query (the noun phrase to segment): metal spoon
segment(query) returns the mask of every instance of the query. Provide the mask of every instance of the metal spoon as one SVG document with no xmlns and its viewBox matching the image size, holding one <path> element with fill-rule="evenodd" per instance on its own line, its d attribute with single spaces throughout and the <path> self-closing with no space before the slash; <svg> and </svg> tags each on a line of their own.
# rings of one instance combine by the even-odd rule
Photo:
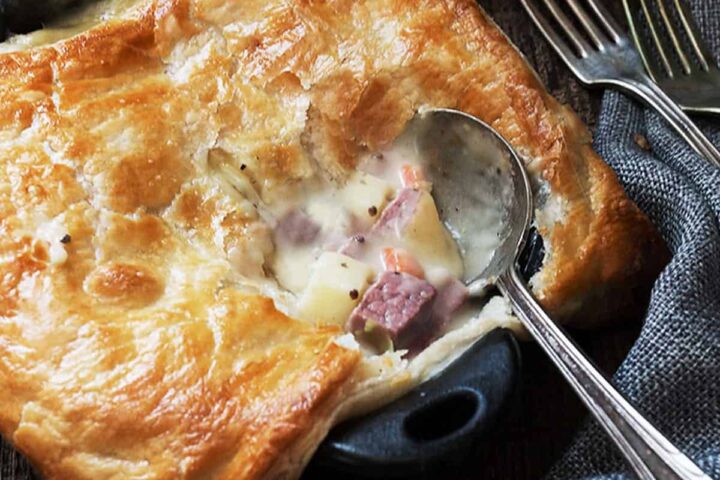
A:
<svg viewBox="0 0 720 480">
<path fill-rule="evenodd" d="M 542 309 L 519 274 L 517 267 L 517 258 L 523 247 L 533 218 L 533 196 L 530 182 L 523 163 L 509 144 L 489 126 L 474 117 L 454 110 L 435 109 L 419 113 L 411 122 L 408 131 L 414 140 L 416 151 L 424 157 L 433 186 L 433 195 L 444 222 L 455 235 L 464 258 L 467 284 L 473 295 L 481 295 L 486 285 L 494 283 L 510 302 L 515 313 L 532 336 L 548 355 L 620 450 L 640 479 L 710 479 L 693 462 L 675 447 L 634 408 L 625 400 Z M 491 259 L 473 253 L 477 243 L 471 234 L 479 221 L 487 221 L 482 209 L 498 209 L 497 246 Z"/>
</svg>

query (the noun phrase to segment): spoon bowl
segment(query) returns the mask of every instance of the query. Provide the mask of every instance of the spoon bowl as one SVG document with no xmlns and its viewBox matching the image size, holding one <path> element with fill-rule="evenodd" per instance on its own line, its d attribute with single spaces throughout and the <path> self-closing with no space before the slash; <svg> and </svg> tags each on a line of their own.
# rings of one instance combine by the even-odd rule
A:
<svg viewBox="0 0 720 480">
<path fill-rule="evenodd" d="M 443 221 L 452 233 L 462 254 L 465 270 L 465 282 L 472 293 L 479 294 L 495 282 L 508 265 L 512 265 L 524 246 L 533 217 L 533 200 L 530 182 L 522 162 L 510 145 L 494 130 L 483 122 L 465 113 L 447 109 L 433 109 L 418 114 L 407 128 L 415 134 L 417 151 L 422 152 L 427 174 L 433 185 L 433 196 Z"/>
</svg>

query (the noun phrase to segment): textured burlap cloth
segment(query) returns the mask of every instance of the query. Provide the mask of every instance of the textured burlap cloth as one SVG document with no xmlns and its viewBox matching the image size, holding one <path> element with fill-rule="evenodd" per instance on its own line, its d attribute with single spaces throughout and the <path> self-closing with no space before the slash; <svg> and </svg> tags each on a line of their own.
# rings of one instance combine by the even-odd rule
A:
<svg viewBox="0 0 720 480">
<path fill-rule="evenodd" d="M 614 169 L 630 195 L 655 223 L 673 252 L 673 259 L 655 283 L 649 308 L 640 337 L 613 378 L 615 385 L 635 405 L 676 445 L 693 459 L 711 478 L 720 479 L 720 171 L 692 152 L 656 113 L 618 93 L 609 91 L 605 94 L 595 137 L 595 148 Z M 633 478 L 615 448 L 596 424 L 590 420 L 561 460 L 548 475 L 552 479 L 608 479 Z M 716 55 L 720 54 L 720 0 L 693 0 L 692 10 L 706 40 Z M 697 119 L 716 145 L 720 145 L 720 120 Z M 633 140 L 638 132 L 647 138 L 651 150 L 643 149 Z"/>
</svg>

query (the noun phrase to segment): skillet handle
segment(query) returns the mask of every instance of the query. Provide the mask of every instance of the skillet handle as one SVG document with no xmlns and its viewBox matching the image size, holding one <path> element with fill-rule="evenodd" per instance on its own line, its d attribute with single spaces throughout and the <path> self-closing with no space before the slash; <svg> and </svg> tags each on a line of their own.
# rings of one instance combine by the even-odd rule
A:
<svg viewBox="0 0 720 480">
<path fill-rule="evenodd" d="M 375 478 L 405 477 L 427 471 L 435 466 L 461 460 L 481 433 L 491 425 L 511 396 L 519 374 L 520 358 L 517 344 L 510 331 L 498 329 L 485 336 L 437 376 L 425 382 L 406 395 L 376 412 L 344 423 L 335 428 L 318 450 L 307 473 L 321 469 L 350 472 L 355 476 Z"/>
</svg>

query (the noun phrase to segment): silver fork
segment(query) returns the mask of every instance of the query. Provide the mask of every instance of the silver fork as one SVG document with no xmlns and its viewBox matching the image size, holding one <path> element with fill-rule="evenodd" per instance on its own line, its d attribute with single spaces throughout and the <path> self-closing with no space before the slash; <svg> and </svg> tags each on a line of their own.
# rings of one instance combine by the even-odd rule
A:
<svg viewBox="0 0 720 480">
<path fill-rule="evenodd" d="M 633 39 L 648 72 L 655 82 L 687 111 L 702 113 L 720 114 L 720 69 L 716 60 L 704 43 L 692 16 L 683 0 L 673 0 L 669 2 L 662 0 L 622 0 Z M 674 22 L 668 4 L 673 5 L 679 22 Z M 642 25 L 646 25 L 650 35 L 642 35 Z M 655 59 L 650 42 L 653 42 L 658 60 Z"/>
<path fill-rule="evenodd" d="M 534 22 L 574 74 L 586 85 L 605 85 L 617 88 L 638 97 L 659 112 L 663 117 L 694 150 L 712 164 L 720 168 L 720 152 L 682 110 L 644 71 L 641 59 L 631 42 L 612 17 L 598 0 L 586 0 L 592 14 L 576 0 L 559 0 L 573 13 L 587 35 L 582 34 L 554 0 L 521 0 Z M 561 30 L 559 32 L 538 6 L 539 1 L 543 2 Z M 570 44 L 562 37 L 560 32 L 570 40 Z"/>
</svg>

